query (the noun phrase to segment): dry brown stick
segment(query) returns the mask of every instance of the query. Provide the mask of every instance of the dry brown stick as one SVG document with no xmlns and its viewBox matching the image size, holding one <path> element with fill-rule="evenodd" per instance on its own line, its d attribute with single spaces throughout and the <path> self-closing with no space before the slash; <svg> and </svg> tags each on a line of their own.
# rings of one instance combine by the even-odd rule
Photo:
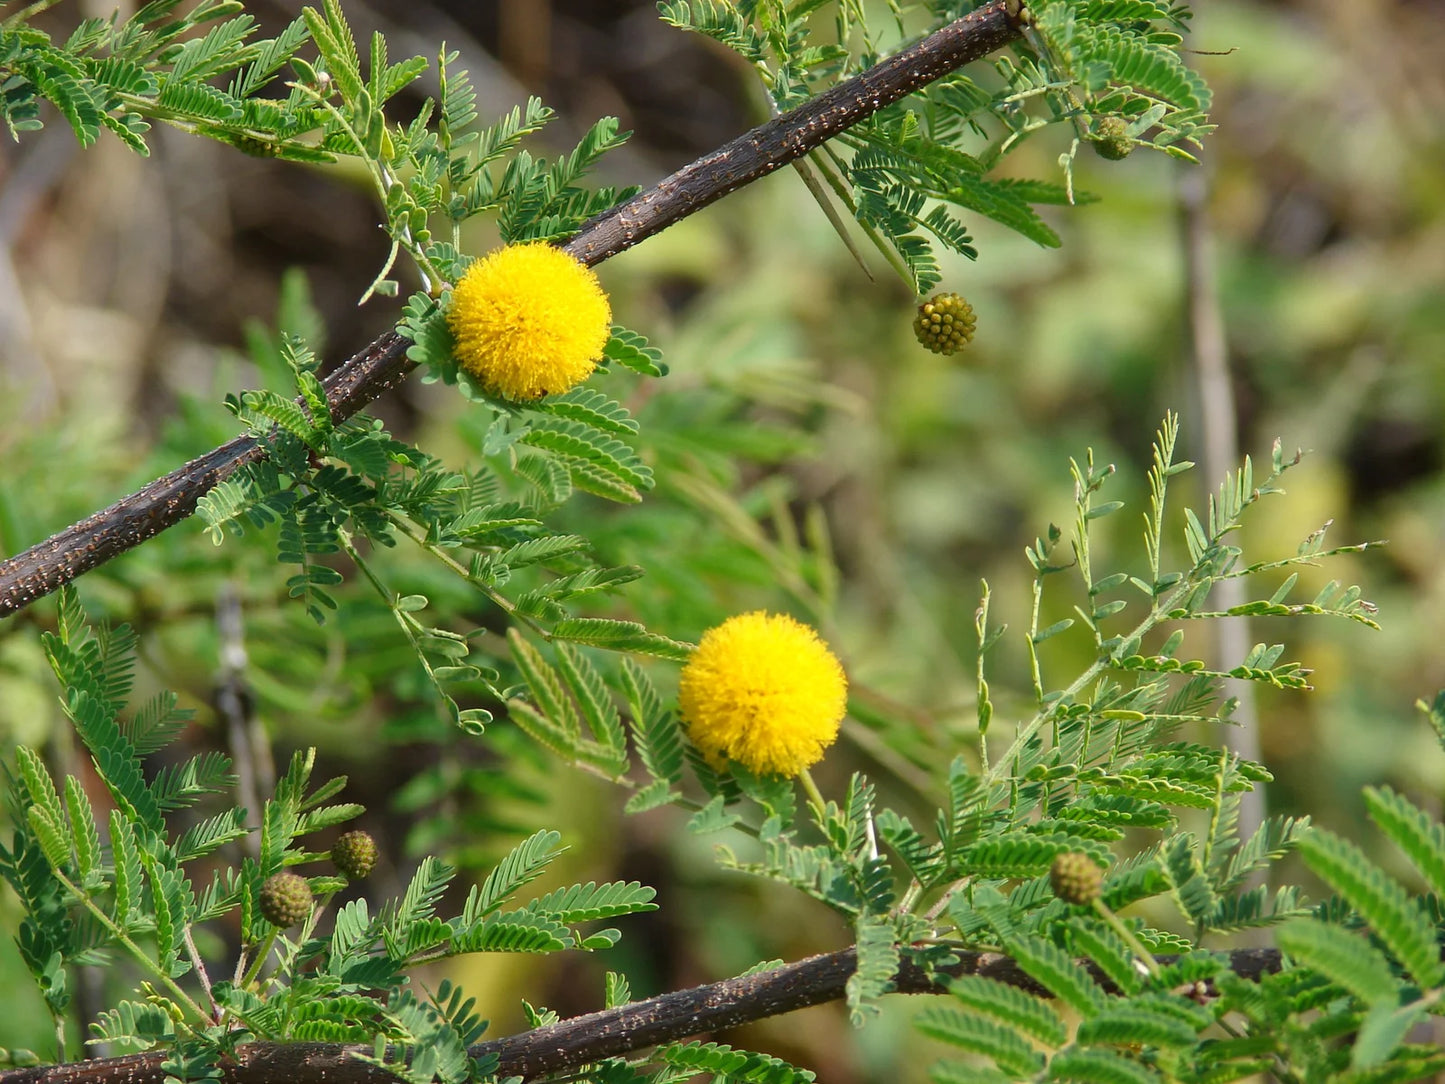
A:
<svg viewBox="0 0 1445 1084">
<path fill-rule="evenodd" d="M 1007 13 L 1005 0 L 996 0 L 792 111 L 759 126 L 687 166 L 631 200 L 587 222 L 564 249 L 592 266 L 642 241 L 739 188 L 799 158 L 868 116 L 958 67 L 987 55 L 1019 36 L 1019 23 Z M 192 515 L 200 498 L 245 463 L 255 461 L 263 453 L 254 438 L 239 437 L 0 564 L 0 618 L 13 613 Z M 403 379 L 415 365 L 405 357 L 409 342 L 389 331 L 349 360 L 325 381 L 334 420 L 342 421 Z"/>
<path fill-rule="evenodd" d="M 692 988 L 569 1019 L 520 1034 L 475 1045 L 469 1053 L 478 1058 L 497 1057 L 495 1076 L 530 1078 L 677 1041 L 842 998 L 856 961 L 853 949 L 813 957 L 767 971 Z M 222 1084 L 382 1084 L 395 1078 L 353 1055 L 371 1053 L 371 1048 L 319 1042 L 290 1043 L 258 1042 L 239 1046 L 236 1058 L 222 1061 Z M 0 1084 L 163 1084 L 162 1053 L 148 1053 L 0 1073 Z M 1046 992 L 1010 958 L 1002 954 L 961 951 L 950 975 L 980 975 L 1045 996 Z M 1253 981 L 1280 968 L 1280 952 L 1269 949 L 1242 949 L 1229 954 L 1232 972 Z M 937 993 L 942 989 L 920 969 L 907 964 L 894 979 L 902 993 Z M 1101 971 L 1088 964 L 1098 982 L 1109 986 Z M 1160 962 L 1169 963 L 1175 958 L 1161 955 Z"/>
<path fill-rule="evenodd" d="M 1176 186 L 1179 214 L 1190 359 L 1197 406 L 1200 459 L 1205 478 L 1224 478 L 1239 462 L 1238 408 L 1233 387 L 1216 243 L 1208 208 L 1213 162 L 1198 169 L 1176 170 Z M 1255 683 L 1239 678 L 1224 678 L 1221 695 L 1238 703 L 1222 736 L 1224 746 L 1246 761 L 1263 761 Z M 1208 624 L 1215 668 L 1228 669 L 1247 656 L 1254 642 L 1249 617 L 1237 613 Z M 1249 839 L 1267 818 L 1268 788 L 1260 785 L 1242 793 L 1236 829 L 1241 839 Z M 1227 611 L 1246 606 L 1249 591 L 1242 576 L 1218 579 L 1211 594 L 1211 607 Z M 1247 887 L 1267 884 L 1266 871 L 1260 870 L 1246 882 Z"/>
</svg>

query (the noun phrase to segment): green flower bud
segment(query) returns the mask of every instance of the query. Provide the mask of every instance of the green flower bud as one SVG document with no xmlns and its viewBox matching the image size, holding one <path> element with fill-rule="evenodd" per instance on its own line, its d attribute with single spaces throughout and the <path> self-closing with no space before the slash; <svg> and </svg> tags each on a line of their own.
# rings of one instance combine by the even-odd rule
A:
<svg viewBox="0 0 1445 1084">
<path fill-rule="evenodd" d="M 313 902 L 312 891 L 306 879 L 293 873 L 281 872 L 270 877 L 263 885 L 259 894 L 259 905 L 261 913 L 269 922 L 283 929 L 296 925 L 310 913 Z"/>
<path fill-rule="evenodd" d="M 1095 126 L 1093 136 L 1093 146 L 1096 153 L 1107 160 L 1115 161 L 1125 159 L 1133 150 L 1134 142 L 1127 132 L 1128 124 L 1122 117 L 1110 116 L 1100 119 Z"/>
<path fill-rule="evenodd" d="M 1050 882 L 1056 896 L 1067 903 L 1088 905 L 1102 896 L 1102 871 L 1088 855 L 1075 852 L 1057 855 L 1050 870 Z"/>
<path fill-rule="evenodd" d="M 950 355 L 965 347 L 973 338 L 976 322 L 974 311 L 963 297 L 954 293 L 940 293 L 920 304 L 913 325 L 916 337 L 921 344 L 935 353 Z"/>
<path fill-rule="evenodd" d="M 330 852 L 331 859 L 338 871 L 350 880 L 364 879 L 374 870 L 378 857 L 378 847 L 372 836 L 362 830 L 354 830 L 344 834 L 335 841 Z"/>
</svg>

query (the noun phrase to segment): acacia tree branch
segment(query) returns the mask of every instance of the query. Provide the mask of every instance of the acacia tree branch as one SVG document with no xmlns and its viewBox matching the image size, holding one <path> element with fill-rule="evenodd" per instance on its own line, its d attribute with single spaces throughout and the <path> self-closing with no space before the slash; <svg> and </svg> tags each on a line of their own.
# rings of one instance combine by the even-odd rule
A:
<svg viewBox="0 0 1445 1084">
<path fill-rule="evenodd" d="M 797 159 L 863 119 L 955 69 L 984 56 L 1020 36 L 1018 0 L 994 0 L 925 39 L 799 107 L 757 127 L 694 162 L 629 201 L 589 221 L 563 249 L 590 266 L 616 255 L 732 192 Z M 199 499 L 241 466 L 259 459 L 264 453 L 255 438 L 238 437 L 0 564 L 0 618 L 13 613 L 192 515 Z M 402 381 L 415 365 L 405 356 L 410 343 L 392 331 L 385 333 L 328 377 L 325 384 L 332 415 L 338 424 Z"/>
<path fill-rule="evenodd" d="M 688 989 L 565 1020 L 513 1036 L 477 1044 L 469 1051 L 475 1058 L 497 1057 L 496 1076 L 531 1078 L 575 1068 L 599 1060 L 732 1027 L 845 997 L 846 984 L 857 962 L 852 948 L 805 959 L 779 968 Z M 222 1084 L 393 1084 L 396 1077 L 355 1055 L 372 1055 L 372 1048 L 320 1042 L 283 1043 L 260 1042 L 243 1045 L 220 1065 Z M 0 1084 L 164 1084 L 163 1053 L 149 1053 L 0 1072 Z M 946 970 L 951 975 L 980 975 L 1048 997 L 1049 993 L 1006 956 L 998 953 L 958 951 L 959 962 Z M 1240 949 L 1228 954 L 1231 971 L 1252 981 L 1280 969 L 1280 952 L 1272 949 Z M 895 977 L 895 987 L 902 993 L 941 993 L 944 988 L 917 967 L 907 963 Z M 1083 961 L 1104 988 L 1113 986 L 1096 966 Z M 1178 957 L 1160 956 L 1160 963 L 1172 963 Z"/>
</svg>

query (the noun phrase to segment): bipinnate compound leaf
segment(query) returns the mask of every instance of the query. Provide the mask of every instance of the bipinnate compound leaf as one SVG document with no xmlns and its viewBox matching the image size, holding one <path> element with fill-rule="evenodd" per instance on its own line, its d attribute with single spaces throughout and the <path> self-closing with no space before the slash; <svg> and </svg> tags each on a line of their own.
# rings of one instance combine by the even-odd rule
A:
<svg viewBox="0 0 1445 1084">
<path fill-rule="evenodd" d="M 1389 787 L 1365 787 L 1363 794 L 1370 817 L 1415 866 L 1437 897 L 1445 898 L 1445 826 Z"/>
<path fill-rule="evenodd" d="M 1360 933 L 1311 918 L 1300 918 L 1285 925 L 1276 933 L 1279 948 L 1298 963 L 1307 965 L 1352 993 L 1368 1006 L 1383 1004 L 1398 1005 L 1401 983 L 1392 971 L 1389 960 Z"/>
<path fill-rule="evenodd" d="M 1315 828 L 1300 839 L 1299 847 L 1307 865 L 1349 903 L 1368 924 L 1372 932 L 1423 987 L 1439 986 L 1445 976 L 1433 924 L 1420 900 L 1410 897 L 1401 885 L 1369 860 L 1359 847 L 1323 829 Z"/>
<path fill-rule="evenodd" d="M 1067 1036 L 1067 1026 L 1048 1002 L 1013 986 L 980 976 L 969 975 L 952 979 L 948 984 L 949 991 L 968 1011 L 986 1014 L 1000 1023 L 1017 1029 L 1041 1043 L 1056 1047 L 1063 1044 Z"/>
<path fill-rule="evenodd" d="M 1104 1002 L 1104 993 L 1087 971 L 1062 949 L 1039 938 L 1028 936 L 1022 936 L 1008 941 L 1007 950 L 1023 971 L 1053 993 L 1059 1000 L 1086 1018 L 1098 1013 Z"/>
</svg>

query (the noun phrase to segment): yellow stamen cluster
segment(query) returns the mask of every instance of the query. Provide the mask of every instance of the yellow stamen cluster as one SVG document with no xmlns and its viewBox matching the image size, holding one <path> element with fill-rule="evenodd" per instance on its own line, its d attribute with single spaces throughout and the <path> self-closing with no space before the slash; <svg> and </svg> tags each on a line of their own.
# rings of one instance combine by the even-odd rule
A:
<svg viewBox="0 0 1445 1084">
<path fill-rule="evenodd" d="M 488 393 L 514 401 L 528 401 L 567 390 L 590 376 L 610 336 L 611 306 L 594 273 L 570 255 L 544 242 L 503 247 L 474 262 L 454 288 L 447 319 L 454 338 L 456 360 Z"/>
<path fill-rule="evenodd" d="M 835 739 L 846 710 L 847 682 L 840 663 L 812 629 L 787 616 L 755 612 L 735 616 L 706 632 L 680 676 L 679 705 L 691 739 L 710 762 L 721 768 L 730 758 L 757 774 L 795 776 L 819 760 Z"/>
</svg>

